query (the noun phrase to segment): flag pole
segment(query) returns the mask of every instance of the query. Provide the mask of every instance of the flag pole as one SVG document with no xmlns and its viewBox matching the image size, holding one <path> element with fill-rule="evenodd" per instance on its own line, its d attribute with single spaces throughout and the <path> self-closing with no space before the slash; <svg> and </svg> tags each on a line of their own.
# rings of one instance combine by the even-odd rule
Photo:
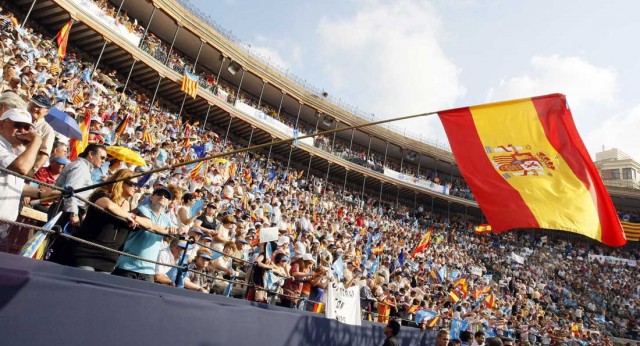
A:
<svg viewBox="0 0 640 346">
<path fill-rule="evenodd" d="M 188 161 L 158 168 L 133 175 L 128 177 L 115 180 L 98 183 L 75 190 L 75 193 L 83 192 L 122 181 L 151 174 L 173 169 L 191 164 L 237 154 L 239 153 L 261 149 L 270 146 L 283 144 L 307 138 L 325 135 L 347 130 L 355 129 L 392 122 L 405 120 L 437 114 L 439 111 L 422 113 L 387 119 L 339 128 L 336 128 L 302 136 L 287 138 L 266 143 L 261 144 L 238 149 Z"/>
</svg>

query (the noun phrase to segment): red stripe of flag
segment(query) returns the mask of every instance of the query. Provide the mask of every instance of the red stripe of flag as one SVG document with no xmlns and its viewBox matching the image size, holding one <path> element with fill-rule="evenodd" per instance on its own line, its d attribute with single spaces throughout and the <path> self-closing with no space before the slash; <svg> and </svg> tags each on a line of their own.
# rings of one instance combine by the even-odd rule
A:
<svg viewBox="0 0 640 346">
<path fill-rule="evenodd" d="M 565 96 L 560 94 L 555 94 L 537 97 L 533 97 L 532 101 L 537 112 L 542 126 L 549 142 L 566 162 L 575 175 L 591 193 L 595 205 L 597 209 L 602 232 L 600 242 L 612 246 L 623 246 L 626 241 L 614 206 L 608 193 L 586 148 L 579 135 L 572 117 L 567 107 L 567 102 Z"/>
</svg>

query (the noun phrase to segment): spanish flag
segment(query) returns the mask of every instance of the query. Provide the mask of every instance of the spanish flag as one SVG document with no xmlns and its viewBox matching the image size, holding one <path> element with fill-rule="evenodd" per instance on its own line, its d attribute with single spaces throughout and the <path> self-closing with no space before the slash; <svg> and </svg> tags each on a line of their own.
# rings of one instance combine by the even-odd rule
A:
<svg viewBox="0 0 640 346">
<path fill-rule="evenodd" d="M 440 316 L 437 316 L 431 320 L 428 324 L 428 326 L 432 328 L 436 326 L 436 325 L 439 321 L 440 320 Z"/>
<path fill-rule="evenodd" d="M 385 245 L 383 244 L 379 246 L 371 249 L 372 254 L 377 255 L 384 253 Z"/>
<path fill-rule="evenodd" d="M 450 291 L 449 293 L 449 297 L 451 298 L 454 303 L 458 303 L 460 300 L 460 298 L 458 294 L 454 291 Z"/>
<path fill-rule="evenodd" d="M 83 152 L 88 145 L 91 114 L 85 113 L 83 121 L 79 124 L 79 128 L 82 135 L 82 140 L 75 139 L 71 139 L 69 145 L 70 151 L 69 160 L 73 161 L 77 160 L 79 154 Z"/>
<path fill-rule="evenodd" d="M 416 255 L 422 252 L 430 246 L 430 241 L 433 229 L 433 227 L 428 230 L 414 250 L 411 255 L 411 258 L 415 258 Z"/>
<path fill-rule="evenodd" d="M 68 39 L 72 24 L 73 24 L 73 19 L 70 19 L 60 30 L 54 38 L 57 44 L 58 48 L 58 56 L 60 60 L 64 60 L 66 53 Z"/>
<path fill-rule="evenodd" d="M 492 229 L 490 225 L 488 224 L 481 224 L 475 227 L 475 232 L 476 234 L 480 234 L 491 233 Z"/>
<path fill-rule="evenodd" d="M 468 283 L 466 278 L 464 277 L 462 277 L 455 282 L 453 286 L 455 288 L 460 287 L 461 293 L 464 295 L 462 296 L 467 296 L 468 294 Z"/>
<path fill-rule="evenodd" d="M 184 70 L 184 74 L 183 76 L 181 90 L 195 99 L 197 95 L 199 77 L 196 75 L 191 73 L 186 70 Z"/>
<path fill-rule="evenodd" d="M 640 241 L 640 223 L 622 222 L 622 226 L 627 239 L 627 240 L 634 241 Z"/>
<path fill-rule="evenodd" d="M 566 231 L 581 234 L 611 246 L 622 246 L 627 242 L 613 204 L 584 144 L 578 133 L 564 94 L 542 96 L 444 111 L 439 113 L 460 170 L 492 227 L 493 231 L 498 233 L 519 228 L 540 228 Z"/>
</svg>

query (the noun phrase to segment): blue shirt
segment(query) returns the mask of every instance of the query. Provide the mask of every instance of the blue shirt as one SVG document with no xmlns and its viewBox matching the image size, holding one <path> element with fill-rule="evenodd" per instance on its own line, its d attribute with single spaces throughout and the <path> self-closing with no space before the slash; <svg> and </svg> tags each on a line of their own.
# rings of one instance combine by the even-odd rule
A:
<svg viewBox="0 0 640 346">
<path fill-rule="evenodd" d="M 124 245 L 123 251 L 127 253 L 141 257 L 155 262 L 162 247 L 162 242 L 163 236 L 144 230 L 130 233 Z M 155 275 L 155 264 L 148 262 L 131 258 L 126 256 L 121 256 L 118 261 L 117 267 L 126 270 L 149 275 Z M 148 218 L 154 223 L 166 228 L 171 225 L 171 221 L 168 215 L 163 211 L 158 217 L 152 212 L 149 205 L 144 205 L 137 207 L 140 214 Z"/>
</svg>

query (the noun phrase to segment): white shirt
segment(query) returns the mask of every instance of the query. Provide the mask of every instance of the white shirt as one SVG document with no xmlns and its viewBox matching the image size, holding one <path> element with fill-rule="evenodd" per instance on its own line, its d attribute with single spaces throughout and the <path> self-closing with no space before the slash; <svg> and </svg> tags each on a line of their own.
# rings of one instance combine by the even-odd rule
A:
<svg viewBox="0 0 640 346">
<path fill-rule="evenodd" d="M 21 196 L 25 184 L 24 180 L 12 175 L 4 173 L 0 173 L 0 199 L 2 206 L 0 209 L 0 218 L 15 221 L 19 213 L 19 209 Z M 0 167 L 6 168 L 24 151 L 24 147 L 20 146 L 15 149 L 4 137 L 0 136 Z"/>
<path fill-rule="evenodd" d="M 175 265 L 176 261 L 169 247 L 168 247 L 161 250 L 158 255 L 157 261 L 164 264 Z M 172 267 L 165 265 L 156 264 L 155 269 L 155 274 L 166 274 Z"/>
</svg>

